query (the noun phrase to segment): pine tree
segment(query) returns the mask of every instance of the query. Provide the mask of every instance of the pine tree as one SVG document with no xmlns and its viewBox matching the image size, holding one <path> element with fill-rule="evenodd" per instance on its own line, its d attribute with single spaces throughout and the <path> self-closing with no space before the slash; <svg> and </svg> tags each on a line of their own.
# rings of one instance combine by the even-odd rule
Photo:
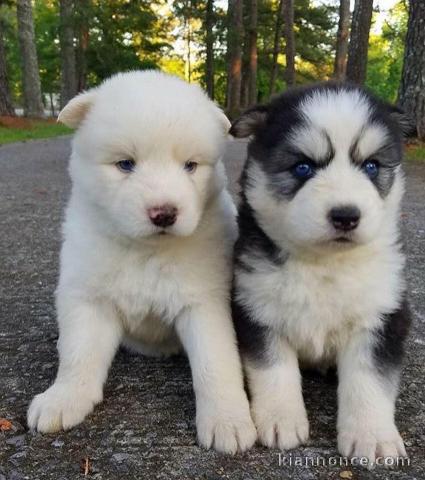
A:
<svg viewBox="0 0 425 480">
<path fill-rule="evenodd" d="M 366 78 L 367 68 L 368 48 L 369 36 L 371 24 L 373 8 L 373 0 L 356 0 L 355 3 L 351 28 L 350 41 L 348 51 L 348 56 L 346 72 L 346 79 L 357 84 L 364 84 Z"/>
<path fill-rule="evenodd" d="M 32 6 L 31 0 L 17 0 L 17 10 L 18 32 L 22 63 L 22 68 L 24 103 L 24 115 L 30 117 L 40 117 L 44 116 L 44 109 L 42 101 L 39 71 L 35 39 Z"/>
<path fill-rule="evenodd" d="M 11 98 L 11 95 L 9 87 L 7 71 L 6 52 L 4 41 L 4 23 L 2 18 L 0 16 L 0 115 L 14 116 L 15 114 Z"/>
<path fill-rule="evenodd" d="M 73 0 L 60 0 L 60 35 L 61 57 L 61 88 L 60 103 L 62 109 L 77 93 L 76 58 L 74 44 L 74 28 L 73 23 L 74 15 Z"/>
<path fill-rule="evenodd" d="M 410 0 L 409 5 L 409 16 L 403 67 L 398 102 L 403 109 L 410 114 L 416 123 L 418 136 L 421 140 L 425 140 L 425 2 L 422 0 Z"/>
<path fill-rule="evenodd" d="M 336 48 L 334 68 L 334 77 L 338 80 L 345 80 L 348 47 L 350 20 L 350 0 L 340 0 L 339 11 L 339 20 L 336 44 Z"/>
<path fill-rule="evenodd" d="M 241 106 L 241 89 L 242 67 L 243 22 L 243 0 L 229 0 L 228 13 L 228 34 L 227 47 L 228 63 L 227 96 L 227 112 L 230 118 L 235 118 L 240 114 Z"/>
</svg>

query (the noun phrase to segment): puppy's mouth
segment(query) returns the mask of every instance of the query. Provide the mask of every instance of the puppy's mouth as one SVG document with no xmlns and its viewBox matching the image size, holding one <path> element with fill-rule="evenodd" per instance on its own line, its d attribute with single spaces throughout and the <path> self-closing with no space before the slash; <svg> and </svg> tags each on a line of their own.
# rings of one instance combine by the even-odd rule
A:
<svg viewBox="0 0 425 480">
<path fill-rule="evenodd" d="M 353 243 L 353 239 L 349 237 L 345 236 L 339 236 L 341 237 L 337 237 L 332 240 L 334 242 L 342 244 Z"/>
</svg>

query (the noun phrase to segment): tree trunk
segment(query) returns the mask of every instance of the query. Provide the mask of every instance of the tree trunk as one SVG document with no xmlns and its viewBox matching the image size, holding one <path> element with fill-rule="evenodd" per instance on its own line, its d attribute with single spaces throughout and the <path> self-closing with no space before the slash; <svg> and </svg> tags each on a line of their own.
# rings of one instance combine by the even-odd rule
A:
<svg viewBox="0 0 425 480">
<path fill-rule="evenodd" d="M 53 96 L 52 92 L 49 92 L 50 108 L 51 112 L 51 116 L 54 117 L 55 117 L 55 110 L 54 105 Z"/>
<path fill-rule="evenodd" d="M 350 0 L 340 0 L 339 13 L 339 20 L 336 43 L 336 48 L 334 68 L 334 78 L 342 82 L 345 78 L 349 36 L 350 14 Z"/>
<path fill-rule="evenodd" d="M 249 26 L 250 18 L 249 9 L 251 0 L 243 0 L 243 32 L 244 38 L 242 52 L 242 61 L 241 84 L 240 109 L 243 110 L 247 108 L 249 103 L 249 47 L 250 49 L 249 40 Z"/>
<path fill-rule="evenodd" d="M 284 0 L 284 35 L 286 44 L 285 47 L 286 65 L 285 74 L 285 78 L 287 86 L 291 86 L 295 84 L 295 47 L 294 24 L 294 0 Z"/>
<path fill-rule="evenodd" d="M 240 113 L 241 84 L 242 62 L 243 19 L 243 0 L 229 0 L 228 15 L 228 37 L 227 44 L 228 60 L 229 64 L 227 86 L 227 111 L 230 118 L 236 118 Z"/>
<path fill-rule="evenodd" d="M 12 102 L 11 97 L 8 80 L 7 71 L 6 54 L 4 42 L 4 24 L 2 18 L 0 18 L 0 115 L 14 116 L 15 113 Z"/>
<path fill-rule="evenodd" d="M 191 20 L 190 15 L 186 20 L 186 28 L 185 28 L 187 35 L 186 41 L 187 47 L 186 68 L 187 69 L 186 76 L 187 79 L 189 83 L 191 83 L 192 77 L 192 73 L 191 54 L 192 56 L 191 49 L 192 34 L 191 31 Z"/>
<path fill-rule="evenodd" d="M 89 43 L 89 28 L 88 19 L 90 14 L 89 10 L 90 4 L 90 0 L 75 0 L 75 7 L 77 22 L 77 35 L 78 39 L 76 53 L 76 65 L 77 87 L 77 91 L 80 92 L 86 89 L 87 85 L 87 61 L 86 54 Z"/>
<path fill-rule="evenodd" d="M 206 86 L 207 92 L 210 98 L 214 101 L 214 36 L 213 32 L 214 18 L 214 4 L 213 0 L 207 0 L 206 9 L 206 18 L 205 22 L 206 34 L 206 59 L 205 70 Z"/>
<path fill-rule="evenodd" d="M 361 85 L 365 83 L 367 70 L 368 47 L 369 35 L 371 24 L 373 5 L 373 0 L 356 0 L 355 3 L 351 28 L 350 41 L 348 51 L 348 56 L 346 72 L 346 78 L 347 80 Z"/>
<path fill-rule="evenodd" d="M 278 74 L 278 57 L 280 50 L 280 43 L 282 35 L 282 31 L 284 10 L 284 0 L 280 0 L 276 17 L 276 24 L 275 28 L 274 41 L 272 63 L 272 68 L 270 77 L 269 92 L 270 96 L 275 93 L 275 87 Z"/>
<path fill-rule="evenodd" d="M 402 74 L 398 103 L 406 112 L 410 114 L 416 123 L 418 136 L 421 140 L 425 140 L 425 2 L 422 0 L 410 0 L 409 5 L 409 15 Z"/>
<path fill-rule="evenodd" d="M 248 40 L 248 99 L 248 106 L 254 105 L 257 101 L 257 41 L 258 5 L 257 0 L 250 0 L 250 8 Z"/>
<path fill-rule="evenodd" d="M 248 50 L 248 46 L 244 44 L 244 49 L 242 57 L 242 65 L 241 82 L 241 86 L 240 107 L 241 111 L 248 107 L 249 83 L 249 69 Z"/>
<path fill-rule="evenodd" d="M 61 88 L 60 105 L 62 109 L 77 93 L 76 59 L 74 45 L 74 32 L 73 21 L 74 15 L 73 0 L 60 0 L 60 36 L 61 58 Z"/>
<path fill-rule="evenodd" d="M 22 63 L 22 69 L 24 101 L 24 115 L 30 117 L 40 117 L 44 116 L 44 109 L 41 94 L 40 80 L 34 30 L 33 16 L 32 11 L 32 4 L 31 0 L 17 0 L 17 10 L 18 34 Z"/>
</svg>

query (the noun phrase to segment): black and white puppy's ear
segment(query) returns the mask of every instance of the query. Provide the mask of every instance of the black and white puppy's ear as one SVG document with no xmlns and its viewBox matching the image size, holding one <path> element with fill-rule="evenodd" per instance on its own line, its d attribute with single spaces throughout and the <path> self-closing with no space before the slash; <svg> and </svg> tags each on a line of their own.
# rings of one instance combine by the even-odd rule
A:
<svg viewBox="0 0 425 480">
<path fill-rule="evenodd" d="M 402 109 L 395 105 L 388 105 L 389 113 L 391 118 L 397 125 L 405 138 L 417 136 L 417 128 L 414 119 Z"/>
<path fill-rule="evenodd" d="M 259 105 L 251 108 L 246 111 L 237 119 L 233 123 L 229 131 L 229 134 L 236 138 L 245 138 L 249 136 L 254 135 L 265 125 L 268 112 L 268 107 L 263 105 Z"/>
</svg>

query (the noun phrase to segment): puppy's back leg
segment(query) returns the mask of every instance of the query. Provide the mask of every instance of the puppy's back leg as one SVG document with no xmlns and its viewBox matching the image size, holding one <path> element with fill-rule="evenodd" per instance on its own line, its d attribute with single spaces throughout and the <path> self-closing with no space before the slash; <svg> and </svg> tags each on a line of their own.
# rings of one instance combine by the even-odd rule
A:
<svg viewBox="0 0 425 480">
<path fill-rule="evenodd" d="M 33 400 L 28 411 L 28 427 L 44 432 L 52 432 L 64 429 L 68 429 L 81 422 L 93 410 L 94 406 L 102 400 L 103 394 L 103 385 L 106 379 L 109 368 L 122 336 L 122 326 L 112 306 L 97 302 L 79 301 L 74 299 L 64 298 L 59 293 L 58 300 L 59 341 L 58 339 L 59 365 L 57 376 L 54 384 L 43 393 L 36 396 Z"/>
</svg>

